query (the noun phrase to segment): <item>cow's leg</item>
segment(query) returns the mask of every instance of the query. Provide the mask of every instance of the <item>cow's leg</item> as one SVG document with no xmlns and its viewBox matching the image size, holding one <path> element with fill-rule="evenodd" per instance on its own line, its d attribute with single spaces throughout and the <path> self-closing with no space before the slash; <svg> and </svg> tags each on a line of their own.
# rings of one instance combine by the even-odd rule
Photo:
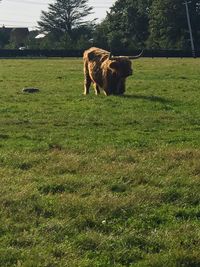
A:
<svg viewBox="0 0 200 267">
<path fill-rule="evenodd" d="M 108 90 L 107 89 L 103 90 L 103 91 L 106 96 L 110 96 L 112 93 Z"/>
<path fill-rule="evenodd" d="M 112 80 L 110 76 L 108 75 L 107 75 L 105 80 L 104 78 L 103 91 L 106 96 L 112 95 L 111 94 L 113 93 L 112 86 Z"/>
<path fill-rule="evenodd" d="M 85 76 L 84 85 L 84 95 L 90 94 L 89 93 L 89 89 L 92 81 L 91 80 L 89 75 L 87 76 Z"/>
<path fill-rule="evenodd" d="M 117 94 L 120 95 L 124 94 L 125 90 L 125 79 L 124 78 L 122 79 L 118 82 L 117 89 Z"/>
<path fill-rule="evenodd" d="M 103 89 L 104 94 L 107 96 L 109 96 L 111 93 L 109 89 L 109 87 L 105 86 Z"/>
<path fill-rule="evenodd" d="M 96 95 L 100 94 L 100 90 L 98 85 L 95 83 L 94 82 L 94 87 L 95 93 Z"/>
<path fill-rule="evenodd" d="M 84 66 L 84 95 L 87 95 L 89 93 L 89 89 L 92 81 L 91 81 L 88 68 L 88 65 L 85 61 Z"/>
</svg>

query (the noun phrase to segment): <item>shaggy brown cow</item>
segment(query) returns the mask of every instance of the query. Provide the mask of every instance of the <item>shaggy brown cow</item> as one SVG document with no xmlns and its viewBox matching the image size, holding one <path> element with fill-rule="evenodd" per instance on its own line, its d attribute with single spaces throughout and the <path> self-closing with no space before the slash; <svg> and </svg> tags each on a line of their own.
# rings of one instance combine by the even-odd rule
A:
<svg viewBox="0 0 200 267">
<path fill-rule="evenodd" d="M 140 57 L 142 54 L 141 52 L 139 55 L 130 57 L 124 56 L 113 57 L 110 52 L 96 47 L 92 47 L 84 52 L 83 58 L 84 62 L 84 74 L 85 78 L 84 83 L 84 93 L 85 95 L 89 93 L 89 89 L 92 82 L 94 85 L 95 93 L 98 94 L 100 93 L 100 89 L 101 87 L 106 95 L 114 94 L 115 95 L 122 95 L 125 91 L 125 80 L 128 76 L 132 75 L 131 60 L 129 59 L 135 59 Z"/>
</svg>

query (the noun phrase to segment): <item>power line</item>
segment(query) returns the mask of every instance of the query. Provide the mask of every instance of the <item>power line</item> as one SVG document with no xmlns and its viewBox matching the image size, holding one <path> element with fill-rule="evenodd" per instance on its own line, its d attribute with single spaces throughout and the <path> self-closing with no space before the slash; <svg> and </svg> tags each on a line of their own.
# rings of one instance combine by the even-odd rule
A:
<svg viewBox="0 0 200 267">
<path fill-rule="evenodd" d="M 13 2 L 21 4 L 27 4 L 36 5 L 40 5 L 45 6 L 50 4 L 49 2 L 45 3 L 43 1 L 43 3 L 35 1 L 30 1 L 26 2 L 28 1 L 18 0 L 8 0 L 6 1 Z M 110 5 L 108 6 L 100 6 L 96 5 L 98 6 L 94 6 L 92 7 L 96 9 L 101 8 L 105 8 L 103 9 L 108 8 L 110 7 Z"/>
<path fill-rule="evenodd" d="M 37 27 L 37 22 L 29 21 L 24 21 L 18 20 L 20 21 L 14 20 L 13 21 L 11 17 L 11 20 L 6 19 L 4 20 L 1 16 L 0 23 L 5 25 L 9 27 L 14 26 L 19 27 L 19 25 L 25 25 L 28 27 Z M 47 6 L 51 3 L 56 1 L 50 1 L 46 0 L 46 2 L 41 2 L 43 3 L 36 1 L 38 0 L 7 0 L 7 2 L 11 2 L 16 4 L 16 5 L 20 4 L 18 5 L 22 6 L 26 4 L 30 5 L 34 5 L 38 6 L 38 8 L 42 10 L 43 8 L 40 6 Z M 102 6 L 102 2 L 97 5 L 97 1 L 99 0 L 94 0 L 95 2 L 93 7 L 93 3 L 91 3 L 91 7 L 92 5 L 94 10 L 103 9 L 108 9 L 111 7 L 107 5 L 106 6 Z M 110 0 L 109 3 L 107 2 L 106 4 L 111 4 Z M 3 1 L 2 3 L 4 3 Z"/>
<path fill-rule="evenodd" d="M 12 2 L 22 4 L 27 4 L 40 5 L 45 6 L 43 5 L 47 5 L 50 3 L 40 3 L 42 2 L 38 3 L 40 2 L 31 1 L 27 2 L 28 1 L 16 0 L 7 0 L 8 2 Z"/>
</svg>

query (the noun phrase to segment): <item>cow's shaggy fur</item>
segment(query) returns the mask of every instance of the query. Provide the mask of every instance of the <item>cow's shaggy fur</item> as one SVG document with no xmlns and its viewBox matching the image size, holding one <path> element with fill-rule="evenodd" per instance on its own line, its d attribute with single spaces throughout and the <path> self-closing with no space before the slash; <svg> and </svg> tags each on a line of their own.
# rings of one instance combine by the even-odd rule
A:
<svg viewBox="0 0 200 267">
<path fill-rule="evenodd" d="M 110 53 L 107 51 L 99 48 L 93 47 L 84 52 L 83 58 L 84 62 L 84 74 L 85 78 L 84 83 L 84 94 L 88 94 L 91 83 L 95 84 L 94 85 L 95 93 L 98 94 L 100 93 L 100 88 L 102 88 L 105 94 L 108 95 L 114 94 L 115 95 L 122 95 L 125 91 L 125 82 L 126 78 L 132 74 L 131 62 L 129 58 L 124 56 L 116 57 L 113 59 L 109 57 Z"/>
</svg>

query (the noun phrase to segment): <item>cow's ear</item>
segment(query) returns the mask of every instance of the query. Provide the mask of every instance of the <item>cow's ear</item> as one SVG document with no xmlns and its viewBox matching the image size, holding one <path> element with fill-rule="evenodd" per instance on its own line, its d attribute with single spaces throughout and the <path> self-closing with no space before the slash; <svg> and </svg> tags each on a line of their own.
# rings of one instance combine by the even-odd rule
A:
<svg viewBox="0 0 200 267">
<path fill-rule="evenodd" d="M 118 69 L 119 65 L 120 64 L 116 61 L 112 61 L 109 66 L 110 68 L 114 69 Z"/>
</svg>

